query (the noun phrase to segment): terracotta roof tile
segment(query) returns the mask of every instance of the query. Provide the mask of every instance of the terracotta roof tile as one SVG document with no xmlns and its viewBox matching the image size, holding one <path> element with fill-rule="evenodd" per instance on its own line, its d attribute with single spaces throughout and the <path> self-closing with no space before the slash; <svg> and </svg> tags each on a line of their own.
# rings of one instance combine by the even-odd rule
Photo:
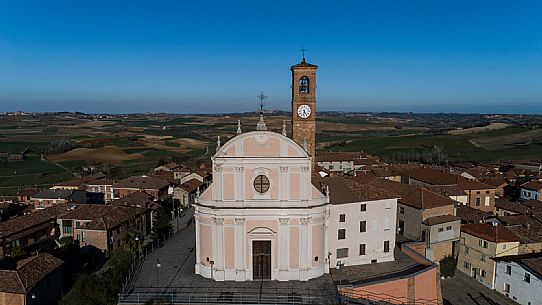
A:
<svg viewBox="0 0 542 305">
<path fill-rule="evenodd" d="M 90 221 L 82 225 L 81 228 L 96 230 L 105 230 L 116 227 L 132 218 L 145 212 L 145 208 L 130 207 L 113 205 L 76 205 L 73 210 L 59 217 L 59 219 L 85 220 Z"/>
<path fill-rule="evenodd" d="M 464 224 L 461 228 L 462 233 L 466 233 L 485 240 L 498 243 L 507 242 L 519 242 L 520 240 L 518 236 L 517 236 L 505 226 L 501 224 L 497 224 L 496 227 L 489 223 L 479 223 L 477 224 Z"/>
<path fill-rule="evenodd" d="M 382 189 L 369 185 L 359 183 L 351 179 L 341 176 L 337 176 L 335 177 L 313 177 L 312 183 L 317 188 L 324 193 L 326 188 L 329 187 L 330 195 L 330 202 L 333 204 L 338 204 L 359 202 L 398 198 L 397 195 Z"/>
<path fill-rule="evenodd" d="M 542 190 L 542 183 L 538 181 L 530 181 L 521 185 L 522 188 L 525 188 L 538 191 Z"/>
<path fill-rule="evenodd" d="M 204 184 L 204 183 L 197 179 L 194 178 L 180 185 L 181 188 L 189 193 L 191 193 L 195 191 L 201 186 Z"/>
<path fill-rule="evenodd" d="M 148 189 L 156 189 L 158 190 L 163 189 L 169 186 L 168 182 L 162 179 L 156 177 L 148 176 L 133 176 L 122 180 L 116 183 L 113 187 L 119 189 L 125 188 L 134 189 L 139 189 L 143 190 Z"/>
<path fill-rule="evenodd" d="M 458 217 L 451 215 L 442 215 L 440 216 L 430 217 L 424 220 L 422 223 L 427 225 L 431 226 L 439 224 L 451 222 L 455 221 L 459 221 L 462 219 Z"/>
<path fill-rule="evenodd" d="M 63 264 L 63 261 L 47 253 L 43 253 L 36 256 L 17 262 L 17 270 L 0 270 L 0 291 L 4 292 L 21 294 L 25 294 L 33 289 L 36 284 L 38 283 L 49 274 L 58 268 Z"/>
</svg>

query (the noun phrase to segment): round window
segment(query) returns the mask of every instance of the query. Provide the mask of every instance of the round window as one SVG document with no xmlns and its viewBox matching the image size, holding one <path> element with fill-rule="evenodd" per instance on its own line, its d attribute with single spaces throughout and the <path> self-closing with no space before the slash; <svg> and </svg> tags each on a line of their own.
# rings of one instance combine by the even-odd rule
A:
<svg viewBox="0 0 542 305">
<path fill-rule="evenodd" d="M 268 178 L 264 175 L 259 175 L 255 178 L 254 183 L 254 187 L 256 191 L 262 194 L 267 192 L 268 191 L 270 186 L 270 182 Z"/>
</svg>

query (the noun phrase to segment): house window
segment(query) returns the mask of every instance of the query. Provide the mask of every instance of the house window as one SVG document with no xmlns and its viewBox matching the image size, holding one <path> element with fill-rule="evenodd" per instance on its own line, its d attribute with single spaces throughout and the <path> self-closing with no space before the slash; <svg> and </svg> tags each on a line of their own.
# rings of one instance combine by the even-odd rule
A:
<svg viewBox="0 0 542 305">
<path fill-rule="evenodd" d="M 366 253 L 366 244 L 360 244 L 359 247 L 359 255 L 365 255 Z"/>
<path fill-rule="evenodd" d="M 481 203 L 481 199 L 482 198 L 478 197 L 476 199 L 476 206 L 479 207 Z"/>
<path fill-rule="evenodd" d="M 506 293 L 510 293 L 510 285 L 508 283 L 504 283 L 504 292 Z"/>
<path fill-rule="evenodd" d="M 360 221 L 360 232 L 366 232 L 366 221 Z"/>
<path fill-rule="evenodd" d="M 438 232 L 443 232 L 444 230 L 444 228 L 440 227 L 442 228 L 438 228 Z"/>
<path fill-rule="evenodd" d="M 464 262 L 464 269 L 465 269 L 469 270 L 470 268 L 470 263 L 468 262 Z"/>
<path fill-rule="evenodd" d="M 346 230 L 344 229 L 339 229 L 338 232 L 338 239 L 341 240 L 345 239 L 345 234 Z"/>
<path fill-rule="evenodd" d="M 486 208 L 488 206 L 490 206 L 490 198 L 491 197 L 487 196 L 485 198 L 485 204 Z"/>
<path fill-rule="evenodd" d="M 389 241 L 384 241 L 384 252 L 386 253 L 390 251 L 390 248 Z"/>
<path fill-rule="evenodd" d="M 447 226 L 446 229 L 446 231 L 448 231 L 452 230 L 452 226 Z"/>
<path fill-rule="evenodd" d="M 345 221 L 345 214 L 340 214 L 339 217 L 339 222 L 344 223 Z"/>
<path fill-rule="evenodd" d="M 348 257 L 348 248 L 340 248 L 338 249 L 337 250 L 337 254 L 336 256 L 338 259 Z"/>
<path fill-rule="evenodd" d="M 526 272 L 524 275 L 524 280 L 526 283 L 530 283 L 530 274 Z"/>
<path fill-rule="evenodd" d="M 468 254 L 469 252 L 469 247 L 468 246 L 464 246 L 464 254 Z"/>
<path fill-rule="evenodd" d="M 400 207 L 400 214 L 404 214 L 405 210 L 404 207 Z"/>
<path fill-rule="evenodd" d="M 486 271 L 483 269 L 481 269 L 480 272 L 480 276 L 484 278 L 486 277 Z"/>
<path fill-rule="evenodd" d="M 361 204 L 360 209 L 361 212 L 365 212 L 367 207 L 366 208 L 366 204 Z"/>
<path fill-rule="evenodd" d="M 485 262 L 486 260 L 486 255 L 482 253 L 480 253 L 480 260 L 481 262 Z"/>
<path fill-rule="evenodd" d="M 479 242 L 479 246 L 483 248 L 488 248 L 488 242 L 484 240 L 480 239 Z"/>
<path fill-rule="evenodd" d="M 511 275 L 511 266 L 509 265 L 506 266 L 506 271 L 504 272 L 508 275 Z"/>
</svg>

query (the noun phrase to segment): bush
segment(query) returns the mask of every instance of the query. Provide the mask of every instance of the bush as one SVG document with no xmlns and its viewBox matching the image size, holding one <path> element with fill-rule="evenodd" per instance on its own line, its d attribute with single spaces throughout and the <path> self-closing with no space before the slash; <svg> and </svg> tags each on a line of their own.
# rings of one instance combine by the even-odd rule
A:
<svg viewBox="0 0 542 305">
<path fill-rule="evenodd" d="M 455 273 L 457 263 L 456 259 L 452 256 L 447 256 L 440 261 L 440 270 L 441 276 L 446 278 L 449 277 L 453 277 Z"/>
</svg>

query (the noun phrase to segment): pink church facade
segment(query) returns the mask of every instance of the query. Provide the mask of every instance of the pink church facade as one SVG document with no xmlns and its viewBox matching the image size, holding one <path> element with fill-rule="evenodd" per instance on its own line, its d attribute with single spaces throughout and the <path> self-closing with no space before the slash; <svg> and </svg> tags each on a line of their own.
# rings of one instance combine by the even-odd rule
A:
<svg viewBox="0 0 542 305">
<path fill-rule="evenodd" d="M 236 136 L 219 149 L 213 158 L 213 183 L 198 199 L 195 212 L 196 228 L 196 274 L 219 281 L 242 281 L 264 279 L 285 281 L 290 280 L 307 280 L 321 276 L 326 272 L 326 256 L 328 249 L 326 236 L 327 224 L 326 215 L 329 215 L 329 203 L 325 196 L 311 184 L 311 159 L 301 147 L 290 139 L 280 134 L 266 131 L 253 131 Z"/>
</svg>

